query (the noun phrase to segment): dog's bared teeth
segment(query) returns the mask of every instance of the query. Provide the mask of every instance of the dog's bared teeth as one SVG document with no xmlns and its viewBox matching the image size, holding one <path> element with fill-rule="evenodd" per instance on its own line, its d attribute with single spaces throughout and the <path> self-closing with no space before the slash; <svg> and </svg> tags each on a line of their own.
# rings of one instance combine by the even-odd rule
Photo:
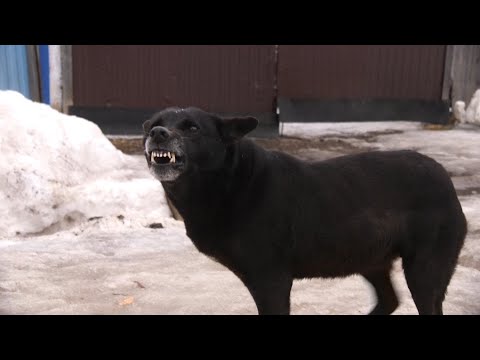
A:
<svg viewBox="0 0 480 360">
<path fill-rule="evenodd" d="M 167 157 L 170 159 L 169 163 L 176 163 L 176 157 L 174 152 L 154 150 L 154 151 L 151 152 L 150 158 L 152 163 L 157 163 L 155 160 L 155 158 L 160 157 Z"/>
</svg>

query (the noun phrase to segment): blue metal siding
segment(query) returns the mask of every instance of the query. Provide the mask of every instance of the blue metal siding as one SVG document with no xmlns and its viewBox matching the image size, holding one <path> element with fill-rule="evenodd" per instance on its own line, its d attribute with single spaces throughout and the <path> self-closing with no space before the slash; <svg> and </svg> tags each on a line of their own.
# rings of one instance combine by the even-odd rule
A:
<svg viewBox="0 0 480 360">
<path fill-rule="evenodd" d="M 26 45 L 0 45 L 0 90 L 14 90 L 22 93 L 25 97 L 30 98 L 30 94 L 28 73 L 27 54 Z"/>
<path fill-rule="evenodd" d="M 49 54 L 48 45 L 39 45 L 40 70 L 41 87 L 42 101 L 43 103 L 50 104 L 50 95 L 49 72 Z"/>
</svg>

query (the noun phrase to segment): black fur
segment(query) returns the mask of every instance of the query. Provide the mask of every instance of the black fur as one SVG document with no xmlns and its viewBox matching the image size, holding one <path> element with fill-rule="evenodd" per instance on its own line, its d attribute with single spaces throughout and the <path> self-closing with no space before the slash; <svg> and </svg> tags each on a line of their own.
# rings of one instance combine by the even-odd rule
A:
<svg viewBox="0 0 480 360">
<path fill-rule="evenodd" d="M 431 158 L 412 151 L 369 152 L 316 162 L 305 162 L 281 152 L 268 151 L 241 137 L 258 125 L 255 119 L 223 119 L 195 108 L 162 110 L 144 124 L 147 162 L 161 181 L 164 168 L 150 163 L 149 151 L 156 148 L 168 150 L 171 143 L 179 144 L 185 160 L 174 181 L 162 181 L 166 193 L 185 220 L 187 234 L 199 251 L 219 261 L 239 277 L 253 296 L 260 314 L 290 314 L 290 292 L 293 279 L 320 277 L 343 277 L 353 274 L 362 274 L 376 290 L 377 304 L 370 314 L 391 314 L 399 304 L 390 280 L 391 264 L 397 258 L 402 257 L 405 276 L 414 301 L 420 314 L 442 314 L 442 303 L 466 235 L 467 224 L 451 180 L 443 167 Z M 168 129 L 168 138 L 153 138 L 156 129 Z"/>
</svg>

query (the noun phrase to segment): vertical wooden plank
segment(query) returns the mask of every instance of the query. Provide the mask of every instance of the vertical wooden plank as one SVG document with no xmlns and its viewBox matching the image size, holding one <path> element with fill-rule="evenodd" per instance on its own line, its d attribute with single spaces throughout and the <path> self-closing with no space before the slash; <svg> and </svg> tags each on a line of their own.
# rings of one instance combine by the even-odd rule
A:
<svg viewBox="0 0 480 360">
<path fill-rule="evenodd" d="M 48 45 L 49 61 L 49 79 L 50 103 L 51 107 L 58 111 L 62 111 L 62 106 L 63 102 L 62 97 L 62 77 L 61 54 L 61 45 Z"/>
<path fill-rule="evenodd" d="M 38 50 L 37 45 L 27 45 L 27 56 L 28 74 L 30 93 L 31 99 L 38 102 L 41 100 L 40 93 L 40 86 L 39 65 Z"/>
<path fill-rule="evenodd" d="M 62 111 L 67 113 L 69 106 L 73 105 L 72 65 L 72 45 L 61 45 L 61 67 L 62 75 L 61 79 L 62 97 Z"/>
<path fill-rule="evenodd" d="M 457 101 L 464 101 L 467 106 L 476 89 L 480 88 L 480 45 L 453 45 L 453 52 L 451 69 L 452 85 L 452 101 L 453 105 Z"/>
<path fill-rule="evenodd" d="M 447 45 L 446 52 L 445 50 L 444 73 L 442 83 L 442 100 L 447 101 L 451 101 L 452 72 L 453 49 L 455 47 L 452 45 Z"/>
</svg>

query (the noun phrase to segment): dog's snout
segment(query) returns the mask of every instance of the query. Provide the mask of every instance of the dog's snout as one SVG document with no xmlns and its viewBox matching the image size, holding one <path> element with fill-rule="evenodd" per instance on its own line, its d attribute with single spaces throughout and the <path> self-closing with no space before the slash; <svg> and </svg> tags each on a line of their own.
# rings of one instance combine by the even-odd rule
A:
<svg viewBox="0 0 480 360">
<path fill-rule="evenodd" d="M 163 141 L 164 141 L 169 138 L 171 133 L 167 128 L 159 126 L 155 126 L 157 127 L 152 128 L 149 134 L 154 140 Z"/>
</svg>

